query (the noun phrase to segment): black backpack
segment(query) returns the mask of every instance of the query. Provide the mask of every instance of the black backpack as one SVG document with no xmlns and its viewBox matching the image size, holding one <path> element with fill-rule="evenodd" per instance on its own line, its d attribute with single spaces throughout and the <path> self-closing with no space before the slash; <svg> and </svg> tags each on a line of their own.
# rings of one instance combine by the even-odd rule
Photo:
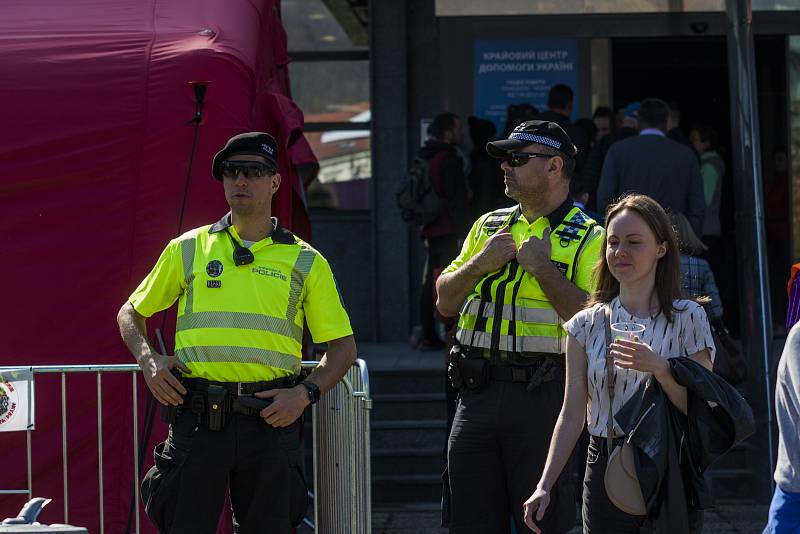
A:
<svg viewBox="0 0 800 534">
<path fill-rule="evenodd" d="M 405 222 L 423 226 L 432 222 L 443 212 L 443 201 L 434 188 L 430 178 L 429 168 L 429 160 L 417 156 L 409 170 L 405 180 L 400 184 L 395 193 L 398 206 L 401 212 L 401 216 Z"/>
</svg>

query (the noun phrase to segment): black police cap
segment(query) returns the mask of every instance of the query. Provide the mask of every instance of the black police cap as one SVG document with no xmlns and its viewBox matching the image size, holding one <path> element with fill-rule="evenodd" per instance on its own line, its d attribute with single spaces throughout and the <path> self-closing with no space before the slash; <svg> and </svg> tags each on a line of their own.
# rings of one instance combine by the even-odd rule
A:
<svg viewBox="0 0 800 534">
<path fill-rule="evenodd" d="M 263 156 L 275 169 L 278 169 L 278 149 L 276 141 L 271 135 L 261 132 L 247 132 L 235 136 L 229 139 L 223 149 L 218 152 L 214 157 L 212 165 L 212 174 L 218 180 L 222 180 L 221 164 L 232 155 L 239 154 L 243 154 Z"/>
<path fill-rule="evenodd" d="M 540 144 L 554 149 L 570 157 L 574 158 L 577 154 L 577 149 L 568 135 L 557 123 L 549 121 L 533 120 L 521 123 L 513 130 L 507 139 L 487 143 L 486 148 L 488 154 L 494 158 L 505 159 L 510 152 L 516 152 L 532 144 Z"/>
</svg>

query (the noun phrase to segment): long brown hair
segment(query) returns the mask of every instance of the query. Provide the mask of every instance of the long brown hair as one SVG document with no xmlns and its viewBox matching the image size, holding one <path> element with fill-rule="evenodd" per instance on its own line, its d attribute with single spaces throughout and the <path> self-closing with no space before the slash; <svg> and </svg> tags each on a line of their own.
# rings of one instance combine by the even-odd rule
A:
<svg viewBox="0 0 800 534">
<path fill-rule="evenodd" d="M 687 219 L 681 212 L 671 213 L 670 217 L 678 239 L 680 252 L 692 256 L 699 256 L 709 249 L 700 239 L 694 231 Z"/>
<path fill-rule="evenodd" d="M 655 288 L 662 313 L 672 322 L 672 312 L 678 311 L 673 304 L 674 300 L 682 298 L 683 294 L 680 278 L 680 258 L 677 240 L 668 216 L 660 204 L 650 197 L 642 194 L 629 194 L 622 197 L 615 203 L 609 206 L 606 213 L 605 222 L 607 228 L 612 220 L 624 210 L 635 212 L 645 221 L 655 236 L 657 243 L 667 242 L 667 253 L 657 261 L 655 278 Z M 603 242 L 603 256 L 595 266 L 593 274 L 597 283 L 596 288 L 587 306 L 609 302 L 619 295 L 620 285 L 610 272 L 606 259 L 607 234 Z"/>
</svg>

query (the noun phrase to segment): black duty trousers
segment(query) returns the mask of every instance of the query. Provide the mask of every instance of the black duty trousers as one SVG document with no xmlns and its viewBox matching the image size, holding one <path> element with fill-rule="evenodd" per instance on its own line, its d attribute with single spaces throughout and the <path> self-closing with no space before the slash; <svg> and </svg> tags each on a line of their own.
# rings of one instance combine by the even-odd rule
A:
<svg viewBox="0 0 800 534">
<path fill-rule="evenodd" d="M 157 454 L 157 466 L 165 476 L 162 483 L 149 498 L 155 500 L 154 506 L 163 522 L 162 533 L 174 534 L 193 533 L 215 533 L 228 486 L 234 515 L 234 530 L 239 534 L 262 533 L 290 533 L 292 524 L 305 513 L 307 504 L 306 485 L 301 469 L 302 453 L 299 436 L 300 422 L 281 429 L 272 428 L 261 417 L 231 414 L 222 431 L 210 431 L 205 423 L 198 426 L 194 413 L 183 413 L 170 428 L 168 439 L 163 445 L 163 455 Z"/>
<path fill-rule="evenodd" d="M 476 392 L 461 392 L 448 444 L 449 508 L 443 510 L 443 519 L 449 514 L 450 533 L 503 534 L 509 533 L 512 516 L 518 533 L 530 532 L 523 522 L 523 504 L 533 492 L 542 473 L 555 423 L 561 408 L 564 392 L 564 371 L 562 366 L 558 379 L 541 384 L 532 391 L 527 391 L 527 384 L 492 381 Z M 544 534 L 565 533 L 575 524 L 575 503 L 569 473 L 565 473 L 553 488 L 550 505 L 542 523 Z"/>
</svg>

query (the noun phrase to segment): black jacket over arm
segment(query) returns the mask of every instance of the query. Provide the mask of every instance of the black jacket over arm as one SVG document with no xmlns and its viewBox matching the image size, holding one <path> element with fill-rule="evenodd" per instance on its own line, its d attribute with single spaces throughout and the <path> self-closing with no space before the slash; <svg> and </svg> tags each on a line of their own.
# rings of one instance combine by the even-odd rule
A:
<svg viewBox="0 0 800 534">
<path fill-rule="evenodd" d="M 649 378 L 634 396 L 615 415 L 615 419 L 626 433 L 628 441 L 634 446 L 639 481 L 648 510 L 648 518 L 657 533 L 689 532 L 688 516 L 690 510 L 704 510 L 713 506 L 712 498 L 703 478 L 704 471 L 718 458 L 735 445 L 754 433 L 755 425 L 752 410 L 736 389 L 721 378 L 690 358 L 673 358 L 669 360 L 672 374 L 676 381 L 687 389 L 687 416 L 683 415 L 669 400 L 654 377 Z"/>
</svg>

